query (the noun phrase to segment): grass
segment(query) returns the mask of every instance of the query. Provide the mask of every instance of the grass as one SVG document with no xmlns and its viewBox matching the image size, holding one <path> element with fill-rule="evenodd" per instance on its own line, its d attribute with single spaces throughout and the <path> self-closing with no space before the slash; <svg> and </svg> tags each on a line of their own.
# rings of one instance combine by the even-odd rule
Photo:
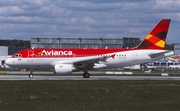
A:
<svg viewBox="0 0 180 111">
<path fill-rule="evenodd" d="M 179 111 L 180 107 L 179 102 L 180 104 L 180 81 L 109 81 L 104 80 L 102 81 L 0 81 L 0 110 L 3 111 L 62 111 L 95 111 L 153 111 Z"/>
</svg>

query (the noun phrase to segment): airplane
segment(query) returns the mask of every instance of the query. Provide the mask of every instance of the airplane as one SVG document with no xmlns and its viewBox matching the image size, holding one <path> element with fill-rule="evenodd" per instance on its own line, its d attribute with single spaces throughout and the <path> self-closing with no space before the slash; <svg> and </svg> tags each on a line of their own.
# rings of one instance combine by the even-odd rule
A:
<svg viewBox="0 0 180 111">
<path fill-rule="evenodd" d="M 178 55 L 172 55 L 174 56 L 166 57 L 167 61 L 168 60 L 175 62 L 179 62 L 180 60 L 180 56 Z"/>
<path fill-rule="evenodd" d="M 9 65 L 4 64 L 0 66 L 2 67 L 0 68 L 5 69 L 11 69 L 11 67 L 7 66 Z"/>
<path fill-rule="evenodd" d="M 91 75 L 87 72 L 90 70 L 108 68 L 117 68 L 134 65 L 145 63 L 152 61 L 158 60 L 162 58 L 170 56 L 174 54 L 174 52 L 170 50 L 164 50 L 164 47 L 166 42 L 166 38 L 168 31 L 170 23 L 170 19 L 163 19 L 159 21 L 159 22 L 148 34 L 140 44 L 135 47 L 131 48 L 99 48 L 94 49 L 92 48 L 88 49 L 68 48 L 33 48 L 22 50 L 17 52 L 10 58 L 5 61 L 5 65 L 6 64 L 11 67 L 20 68 L 29 68 L 30 70 L 29 78 L 33 78 L 33 69 L 39 68 L 43 69 L 45 68 L 49 68 L 54 69 L 54 74 L 59 75 L 71 74 L 72 72 L 77 71 L 81 71 L 85 72 L 81 75 L 85 78 L 89 78 L 90 76 Z"/>
</svg>

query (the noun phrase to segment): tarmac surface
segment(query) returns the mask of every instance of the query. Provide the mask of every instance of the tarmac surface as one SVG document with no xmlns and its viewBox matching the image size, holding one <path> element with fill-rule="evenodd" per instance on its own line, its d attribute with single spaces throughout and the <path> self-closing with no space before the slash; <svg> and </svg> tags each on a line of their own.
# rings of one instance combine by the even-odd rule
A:
<svg viewBox="0 0 180 111">
<path fill-rule="evenodd" d="M 106 75 L 104 73 L 101 77 L 101 75 L 99 76 L 95 75 L 96 73 L 97 72 L 92 73 L 90 78 L 83 78 L 82 75 L 78 74 L 80 75 L 69 75 L 65 76 L 67 75 L 59 76 L 53 75 L 53 72 L 35 72 L 33 78 L 29 78 L 28 74 L 30 73 L 28 72 L 23 72 L 9 71 L 11 72 L 6 71 L 5 72 L 1 72 L 0 79 L 1 80 L 180 80 L 180 76 L 146 76 L 124 75 L 126 76 L 122 75 L 108 75 L 110 74 Z M 97 74 L 99 73 L 98 71 Z M 42 75 L 39 75 L 40 74 Z"/>
<path fill-rule="evenodd" d="M 28 75 L 0 75 L 0 80 L 180 80 L 180 77 L 173 77 L 167 76 L 169 77 L 155 76 L 92 76 L 89 78 L 84 78 L 81 76 L 45 76 L 47 75 L 43 76 L 34 76 L 33 78 L 29 78 Z"/>
</svg>

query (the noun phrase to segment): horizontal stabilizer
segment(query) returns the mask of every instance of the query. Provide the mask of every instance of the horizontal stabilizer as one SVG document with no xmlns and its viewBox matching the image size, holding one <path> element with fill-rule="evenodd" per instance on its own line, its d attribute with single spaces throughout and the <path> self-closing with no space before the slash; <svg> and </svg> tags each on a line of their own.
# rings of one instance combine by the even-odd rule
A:
<svg viewBox="0 0 180 111">
<path fill-rule="evenodd" d="M 169 55 L 170 56 L 174 54 L 174 53 L 175 52 L 168 50 L 163 52 L 151 54 L 149 56 L 152 58 L 162 57 L 161 58 L 165 57 Z"/>
</svg>

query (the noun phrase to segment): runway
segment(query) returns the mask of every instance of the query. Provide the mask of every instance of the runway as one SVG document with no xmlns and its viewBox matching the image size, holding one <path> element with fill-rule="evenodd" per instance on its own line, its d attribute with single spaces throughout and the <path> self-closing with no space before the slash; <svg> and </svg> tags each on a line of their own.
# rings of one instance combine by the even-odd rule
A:
<svg viewBox="0 0 180 111">
<path fill-rule="evenodd" d="M 81 76 L 46 76 L 48 75 L 40 76 L 36 75 L 32 78 L 29 78 L 28 75 L 0 75 L 0 80 L 180 80 L 180 77 L 178 76 L 179 77 L 175 76 L 169 76 L 165 77 L 161 76 L 92 76 L 89 78 L 84 78 Z"/>
<path fill-rule="evenodd" d="M 80 75 L 74 75 L 60 76 L 53 75 L 53 73 L 51 72 L 35 72 L 34 76 L 33 78 L 29 78 L 28 74 L 30 73 L 28 72 L 21 72 L 11 71 L 9 72 L 8 71 L 4 72 L 4 73 L 0 75 L 0 80 L 180 80 L 180 76 L 149 76 L 147 75 L 143 76 L 127 75 L 109 75 L 111 74 L 106 75 L 99 72 L 96 72 L 92 73 L 90 78 L 83 78 L 82 75 L 78 74 Z M 96 74 L 102 74 L 102 76 L 100 75 L 97 76 Z M 73 73 L 76 74 L 78 73 Z"/>
</svg>

